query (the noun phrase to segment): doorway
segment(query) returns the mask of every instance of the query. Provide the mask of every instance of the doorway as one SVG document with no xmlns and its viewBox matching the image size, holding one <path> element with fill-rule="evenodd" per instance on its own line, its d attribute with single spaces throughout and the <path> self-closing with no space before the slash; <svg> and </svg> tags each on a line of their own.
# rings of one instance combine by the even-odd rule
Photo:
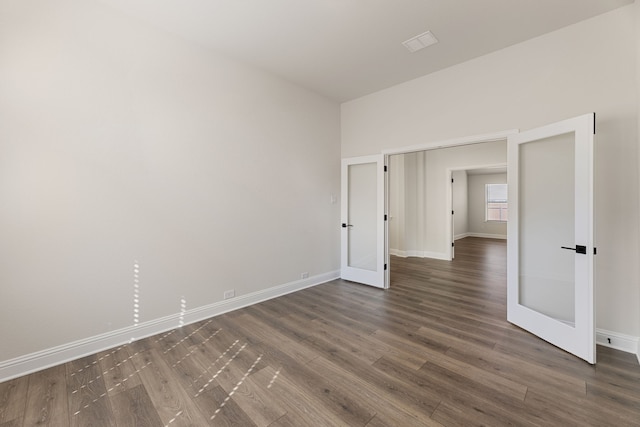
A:
<svg viewBox="0 0 640 427">
<path fill-rule="evenodd" d="M 450 227 L 451 243 L 451 259 L 455 259 L 456 241 L 468 237 L 488 238 L 506 240 L 507 236 L 508 203 L 507 196 L 507 173 L 506 164 L 501 165 L 485 165 L 474 167 L 453 169 L 449 171 L 450 177 L 450 195 L 449 195 L 451 215 Z"/>
<path fill-rule="evenodd" d="M 454 257 L 455 239 L 469 236 L 506 238 L 506 227 L 504 222 L 486 221 L 484 182 L 506 183 L 506 161 L 507 151 L 506 138 L 494 141 L 449 147 L 437 147 L 433 149 L 388 155 L 388 237 L 387 241 L 389 254 L 401 257 L 417 257 L 451 261 Z M 468 182 L 473 184 L 474 193 L 472 199 L 468 197 Z M 457 210 L 459 230 L 454 230 Z M 469 228 L 471 217 L 473 228 Z"/>
</svg>

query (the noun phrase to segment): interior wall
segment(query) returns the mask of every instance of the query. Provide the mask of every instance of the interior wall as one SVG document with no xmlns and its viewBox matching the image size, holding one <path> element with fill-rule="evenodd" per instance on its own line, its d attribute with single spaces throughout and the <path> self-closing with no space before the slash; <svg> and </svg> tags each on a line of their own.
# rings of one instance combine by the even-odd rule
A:
<svg viewBox="0 0 640 427">
<path fill-rule="evenodd" d="M 404 237 L 405 247 L 401 249 L 406 256 L 425 256 L 424 252 L 428 250 L 426 240 L 425 231 L 428 221 L 426 209 L 427 197 L 428 199 L 425 165 L 425 156 L 423 151 L 418 153 L 409 153 L 404 155 L 404 185 L 404 199 L 405 203 L 404 208 L 404 212 L 399 215 L 404 215 L 405 233 Z"/>
<path fill-rule="evenodd" d="M 636 70 L 639 72 L 636 72 L 636 76 L 637 102 L 640 103 L 640 1 L 635 1 L 634 5 L 635 9 L 636 44 Z M 637 134 L 639 138 L 638 144 L 640 145 L 640 105 L 638 105 L 637 110 Z M 638 347 L 637 354 L 638 359 L 640 362 L 640 344 Z M 640 307 L 640 296 L 639 294 L 638 306 Z M 640 222 L 640 215 L 638 218 L 638 222 Z M 639 322 L 638 328 L 640 331 L 640 324 Z M 638 162 L 640 165 L 640 156 Z M 638 264 L 638 268 L 640 269 L 640 264 Z M 640 149 L 639 151 L 639 157 L 640 155 Z M 640 317 L 638 320 L 640 322 Z M 640 240 L 638 243 L 640 244 Z M 639 188 L 640 191 L 640 185 Z"/>
<path fill-rule="evenodd" d="M 469 214 L 468 191 L 468 176 L 466 170 L 457 170 L 452 172 L 452 177 L 453 181 L 452 186 L 452 209 L 454 212 L 453 219 L 454 217 L 453 232 L 454 239 L 458 239 L 466 236 L 469 232 Z"/>
<path fill-rule="evenodd" d="M 507 226 L 505 222 L 486 221 L 486 184 L 496 184 L 507 183 L 507 173 L 499 174 L 481 174 L 468 176 L 469 233 L 478 237 L 501 238 L 507 239 Z"/>
<path fill-rule="evenodd" d="M 225 290 L 235 289 L 236 297 L 299 280 L 303 271 L 312 277 L 339 270 L 339 205 L 329 202 L 340 190 L 340 112 L 336 103 L 271 75 L 217 55 L 95 3 L 83 0 L 9 0 L 0 2 L 0 279 L 0 362 L 9 359 L 134 325 L 134 284 L 138 283 L 139 323 L 180 313 L 184 298 L 186 311 L 221 301 Z"/>
<path fill-rule="evenodd" d="M 591 112 L 597 112 L 595 182 L 595 206 L 597 255 L 596 274 L 597 327 L 635 337 L 640 336 L 640 280 L 637 260 L 639 256 L 639 182 L 638 131 L 637 4 L 633 4 L 536 38 L 411 81 L 343 104 L 342 109 L 342 157 L 379 153 L 383 150 L 517 128 L 524 130 Z"/>
<path fill-rule="evenodd" d="M 393 155 L 389 157 L 388 167 L 389 183 L 389 223 L 388 227 L 389 245 L 390 253 L 394 255 L 401 255 L 400 250 L 405 247 L 405 222 L 404 207 L 405 201 L 404 164 L 404 155 Z"/>
</svg>

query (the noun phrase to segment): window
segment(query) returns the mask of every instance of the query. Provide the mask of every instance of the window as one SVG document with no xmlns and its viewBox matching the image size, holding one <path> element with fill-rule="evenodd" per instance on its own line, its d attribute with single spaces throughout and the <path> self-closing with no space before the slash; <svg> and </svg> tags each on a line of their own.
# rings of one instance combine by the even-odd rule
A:
<svg viewBox="0 0 640 427">
<path fill-rule="evenodd" d="M 507 188 L 507 184 L 486 184 L 486 221 L 497 221 L 506 222 L 508 217 Z"/>
</svg>

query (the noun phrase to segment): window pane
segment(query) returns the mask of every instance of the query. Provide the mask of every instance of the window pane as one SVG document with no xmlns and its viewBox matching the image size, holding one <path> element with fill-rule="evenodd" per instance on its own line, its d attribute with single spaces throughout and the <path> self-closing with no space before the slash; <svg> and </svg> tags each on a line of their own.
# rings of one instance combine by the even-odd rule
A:
<svg viewBox="0 0 640 427">
<path fill-rule="evenodd" d="M 507 202 L 507 184 L 487 184 L 487 202 Z"/>
<path fill-rule="evenodd" d="M 507 192 L 507 184 L 486 184 L 486 221 L 507 221 L 508 215 Z"/>
</svg>

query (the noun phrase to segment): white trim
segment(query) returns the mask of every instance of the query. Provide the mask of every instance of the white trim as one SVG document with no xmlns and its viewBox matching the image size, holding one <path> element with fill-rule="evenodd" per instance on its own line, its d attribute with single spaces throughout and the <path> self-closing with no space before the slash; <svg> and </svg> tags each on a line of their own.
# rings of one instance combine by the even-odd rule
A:
<svg viewBox="0 0 640 427">
<path fill-rule="evenodd" d="M 428 258 L 451 261 L 451 260 L 446 253 L 437 252 L 423 251 L 411 250 L 407 251 L 396 249 L 389 249 L 390 256 L 391 255 L 397 256 L 403 258 L 411 257 Z"/>
<path fill-rule="evenodd" d="M 506 240 L 507 239 L 507 235 L 498 234 L 478 233 L 470 232 L 466 232 L 468 233 L 463 233 L 455 236 L 455 240 L 459 240 L 468 237 L 486 238 L 495 239 L 502 239 Z"/>
<path fill-rule="evenodd" d="M 495 234 L 480 233 L 476 233 L 470 232 L 464 237 L 476 237 L 480 238 L 499 239 L 507 239 L 507 235 Z"/>
<path fill-rule="evenodd" d="M 190 324 L 264 301 L 324 283 L 339 278 L 339 270 L 326 273 L 276 286 L 263 290 L 189 310 L 184 313 L 178 313 L 106 333 L 29 354 L 5 361 L 0 362 L 0 383 L 73 360 L 118 346 L 140 339 L 159 334 L 179 327 L 181 319 L 185 324 Z"/>
<path fill-rule="evenodd" d="M 384 289 L 388 289 L 390 287 L 390 265 L 389 240 L 389 224 L 391 219 L 390 210 L 390 202 L 389 197 L 390 181 L 388 172 L 390 163 L 390 159 L 388 155 L 383 155 L 384 183 L 384 189 L 383 193 L 384 205 L 384 214 L 386 219 L 384 222 L 384 240 L 383 244 L 384 258 L 384 262 L 389 268 L 385 268 L 384 273 Z"/>
<path fill-rule="evenodd" d="M 471 145 L 480 143 L 497 141 L 502 140 L 506 140 L 508 136 L 519 133 L 518 129 L 508 130 L 471 136 L 462 137 L 441 141 L 436 141 L 404 147 L 389 149 L 383 149 L 381 153 L 387 155 L 400 154 L 443 148 L 466 145 Z"/>
<path fill-rule="evenodd" d="M 623 334 L 602 329 L 596 329 L 596 344 L 637 355 L 640 364 L 640 337 L 636 337 Z"/>
<path fill-rule="evenodd" d="M 389 251 L 389 253 L 390 255 L 399 257 L 404 258 L 408 257 L 408 256 L 405 251 L 390 248 Z"/>
</svg>

